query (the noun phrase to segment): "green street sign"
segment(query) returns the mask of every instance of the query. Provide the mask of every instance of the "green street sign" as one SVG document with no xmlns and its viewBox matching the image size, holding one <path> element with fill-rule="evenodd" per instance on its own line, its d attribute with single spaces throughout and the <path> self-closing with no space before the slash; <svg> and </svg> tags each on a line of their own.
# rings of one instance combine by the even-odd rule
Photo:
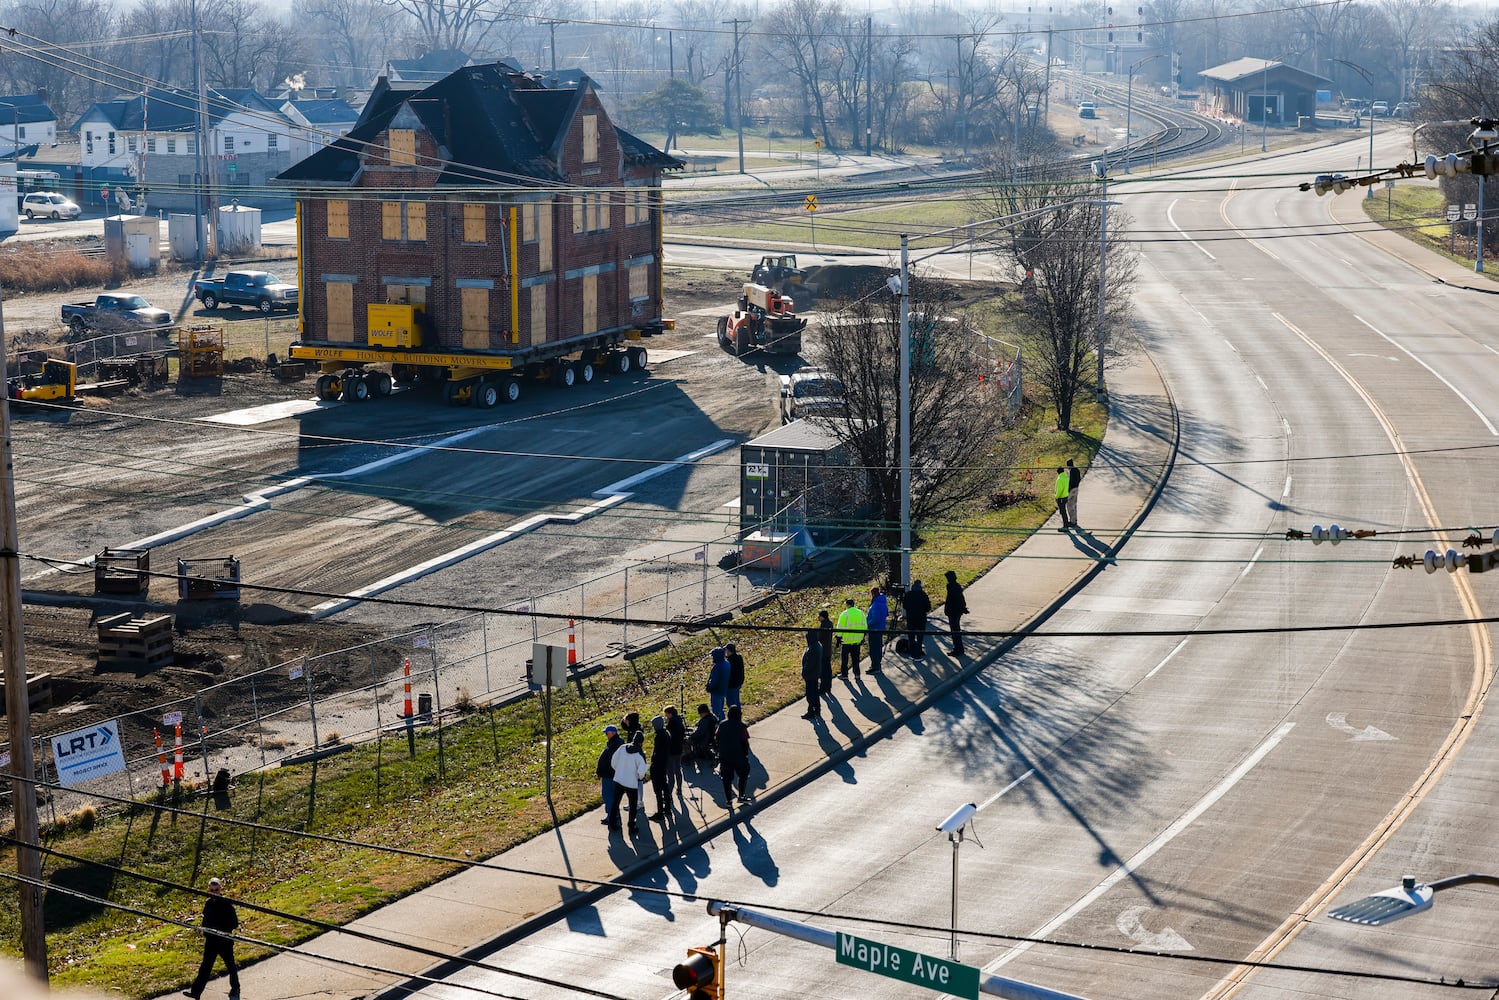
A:
<svg viewBox="0 0 1499 1000">
<path fill-rule="evenodd" d="M 836 963 L 969 1000 L 977 1000 L 979 993 L 979 972 L 977 968 L 837 932 Z"/>
</svg>

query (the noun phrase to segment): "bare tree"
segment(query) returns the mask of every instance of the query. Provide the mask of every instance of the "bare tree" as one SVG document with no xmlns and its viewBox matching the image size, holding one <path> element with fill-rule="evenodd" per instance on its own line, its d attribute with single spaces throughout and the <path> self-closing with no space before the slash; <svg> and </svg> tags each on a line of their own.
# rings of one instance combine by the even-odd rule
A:
<svg viewBox="0 0 1499 1000">
<path fill-rule="evenodd" d="M 840 0 L 788 0 L 768 15 L 765 26 L 764 55 L 767 61 L 783 69 L 798 82 L 810 119 L 804 133 L 810 136 L 819 131 L 824 143 L 831 148 L 834 144 L 828 125 L 826 111 L 825 78 L 831 51 L 836 45 L 834 30 L 845 21 L 846 15 Z"/>
<path fill-rule="evenodd" d="M 912 277 L 912 313 L 918 317 L 912 341 L 917 345 L 910 371 L 911 518 L 914 524 L 936 520 L 995 490 L 1013 463 L 999 436 L 1008 419 L 1005 403 L 993 378 L 979 378 L 991 372 L 993 362 L 985 341 L 962 322 L 940 319 L 947 289 L 943 283 Z M 891 577 L 898 577 L 900 562 L 901 467 L 898 412 L 900 335 L 898 299 L 881 287 L 871 295 L 842 305 L 825 324 L 812 359 L 842 382 L 847 393 L 848 419 L 811 418 L 830 431 L 847 449 L 867 478 L 866 485 L 875 511 L 873 533 L 878 548 L 886 557 Z"/>
<path fill-rule="evenodd" d="M 1031 362 L 1027 369 L 1046 386 L 1053 400 L 1059 430 L 1070 431 L 1075 398 L 1096 368 L 1099 353 L 1126 330 L 1136 269 L 1135 254 L 1125 244 L 1126 222 L 1117 210 L 1108 218 L 1107 239 L 1103 239 L 1104 211 L 1099 192 L 1066 177 L 1038 178 L 1018 188 L 1004 182 L 1011 175 L 1007 164 L 994 170 L 977 207 L 991 217 L 1018 215 L 1017 223 L 991 242 L 1014 263 L 1017 272 L 1024 275 L 1014 308 L 1018 334 Z M 1100 309 L 1100 268 L 1106 268 L 1106 287 Z M 1029 167 L 1034 177 L 1040 165 Z"/>
<path fill-rule="evenodd" d="M 1390 27 L 1389 40 L 1392 44 L 1398 59 L 1399 95 L 1402 100 L 1413 96 L 1412 76 L 1415 70 L 1415 61 L 1421 51 L 1446 38 L 1451 28 L 1452 5 L 1446 0 L 1383 0 L 1380 7 Z"/>
<path fill-rule="evenodd" d="M 488 42 L 491 34 L 501 21 L 533 13 L 533 6 L 523 0 L 382 0 L 410 17 L 417 25 L 424 45 L 428 51 L 455 50 L 472 54 Z"/>
<path fill-rule="evenodd" d="M 190 0 L 142 0 L 121 14 L 119 24 L 120 35 L 138 40 L 117 54 L 121 66 L 149 80 L 177 86 L 189 86 L 192 81 L 191 39 L 187 29 L 191 22 Z"/>
<path fill-rule="evenodd" d="M 265 90 L 305 68 L 307 56 L 302 42 L 303 34 L 254 0 L 213 0 L 199 14 L 204 23 L 215 25 L 215 30 L 203 34 L 202 50 L 207 85 L 215 87 L 246 87 Z"/>
<path fill-rule="evenodd" d="M 317 80 L 343 87 L 364 87 L 381 71 L 389 53 L 396 12 L 381 0 L 296 0 L 292 15 L 325 42 L 321 48 L 327 68 L 315 75 Z"/>
<path fill-rule="evenodd" d="M 116 36 L 116 20 L 108 0 L 28 0 L 4 10 L 6 26 L 14 30 L 7 43 L 7 57 L 0 65 L 0 71 L 11 93 L 27 93 L 45 89 L 51 105 L 63 118 L 83 112 L 93 102 L 110 97 L 129 86 L 110 65 L 110 57 L 94 54 L 104 45 L 112 44 Z M 81 67 L 67 50 L 85 53 Z M 101 62 L 97 69 L 89 67 L 90 57 Z"/>
</svg>

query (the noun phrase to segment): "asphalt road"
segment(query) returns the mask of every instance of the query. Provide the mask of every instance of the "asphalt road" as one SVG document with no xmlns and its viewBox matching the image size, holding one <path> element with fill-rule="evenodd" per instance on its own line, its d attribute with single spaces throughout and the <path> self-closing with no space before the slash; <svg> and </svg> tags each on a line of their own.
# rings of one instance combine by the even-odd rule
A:
<svg viewBox="0 0 1499 1000">
<path fill-rule="evenodd" d="M 1333 923 L 1315 913 L 1400 880 L 1496 869 L 1493 723 L 1481 710 L 1492 667 L 1489 633 L 1477 627 L 1212 635 L 1205 631 L 1407 622 L 1492 612 L 1488 578 L 1391 569 L 1390 558 L 1460 538 L 1468 524 L 1493 524 L 1484 467 L 1495 433 L 1499 345 L 1487 297 L 1441 285 L 1329 224 L 1329 204 L 1276 181 L 1230 180 L 1243 173 L 1313 174 L 1344 167 L 1345 147 L 1307 150 L 1245 167 L 1193 171 L 1199 181 L 1161 180 L 1119 193 L 1143 243 L 1136 303 L 1140 338 L 1164 371 L 1182 417 L 1181 457 L 1156 507 L 1115 568 L 1099 577 L 1047 626 L 1081 636 L 1032 639 L 899 734 L 710 844 L 671 861 L 639 883 L 754 905 L 810 910 L 813 923 L 944 956 L 947 925 L 952 849 L 932 827 L 961 802 L 978 802 L 977 837 L 963 846 L 958 920 L 965 933 L 961 959 L 995 973 L 1098 1000 L 1198 997 L 1433 998 L 1450 990 L 1336 973 L 1403 975 L 1432 983 L 1490 976 L 1494 895 L 1452 892 L 1431 915 L 1378 932 Z M 623 891 L 489 958 L 493 963 L 625 997 L 670 996 L 670 966 L 717 934 L 700 904 Z M 730 930 L 732 996 L 928 996 L 919 989 L 836 965 L 828 952 L 759 931 Z M 457 983 L 536 998 L 570 995 L 533 983 L 469 971 L 428 996 L 473 997 Z M 1316 523 L 1376 530 L 1378 537 L 1331 548 L 1283 539 Z M 1126 955 L 1029 943 L 1034 938 L 1161 953 Z M 1101 632 L 1172 631 L 1124 638 Z"/>
</svg>

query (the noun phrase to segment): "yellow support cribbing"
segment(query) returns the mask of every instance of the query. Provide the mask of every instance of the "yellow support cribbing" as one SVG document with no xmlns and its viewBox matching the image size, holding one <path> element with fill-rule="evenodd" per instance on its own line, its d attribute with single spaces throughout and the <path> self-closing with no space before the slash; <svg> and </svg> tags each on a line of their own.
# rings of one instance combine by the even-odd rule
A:
<svg viewBox="0 0 1499 1000">
<path fill-rule="evenodd" d="M 520 241 L 518 208 L 513 206 L 510 210 L 510 230 L 509 235 L 511 264 L 510 271 L 511 314 L 510 321 L 510 338 L 512 343 L 519 344 L 519 294 L 520 286 L 519 263 L 519 253 L 518 249 Z"/>
<path fill-rule="evenodd" d="M 295 226 L 297 245 L 296 269 L 298 278 L 298 328 L 299 338 L 305 335 L 305 321 L 303 311 L 304 297 L 308 288 L 304 266 L 304 262 L 302 250 L 303 242 L 303 234 L 302 203 L 300 199 L 295 202 Z"/>
</svg>

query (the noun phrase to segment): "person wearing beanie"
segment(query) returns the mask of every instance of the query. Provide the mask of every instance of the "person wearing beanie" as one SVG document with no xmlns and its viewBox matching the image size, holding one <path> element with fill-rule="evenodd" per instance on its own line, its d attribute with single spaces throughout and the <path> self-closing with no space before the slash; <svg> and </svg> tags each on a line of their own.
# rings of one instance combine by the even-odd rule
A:
<svg viewBox="0 0 1499 1000">
<path fill-rule="evenodd" d="M 727 705 L 741 705 L 741 690 L 745 681 L 745 662 L 743 656 L 737 652 L 736 645 L 732 642 L 725 644 L 724 648 L 729 666 Z"/>
<path fill-rule="evenodd" d="M 621 829 L 619 814 L 622 801 L 629 801 L 628 824 L 630 833 L 634 835 L 637 831 L 636 821 L 638 814 L 640 793 L 649 771 L 649 766 L 643 752 L 643 733 L 637 732 L 630 741 L 619 748 L 613 758 L 615 793 L 609 816 L 609 829 L 618 833 Z"/>
<path fill-rule="evenodd" d="M 720 763 L 719 769 L 728 806 L 731 810 L 734 804 L 733 787 L 737 776 L 738 803 L 748 803 L 747 784 L 749 773 L 749 734 L 747 726 L 742 722 L 740 706 L 733 706 L 728 709 L 728 718 L 718 727 L 717 744 Z"/>
<path fill-rule="evenodd" d="M 802 719 L 815 720 L 820 718 L 821 649 L 818 640 L 818 629 L 808 629 L 805 634 L 806 647 L 801 660 L 801 675 L 804 682 L 807 710 Z"/>
<path fill-rule="evenodd" d="M 869 674 L 879 674 L 881 670 L 884 634 L 888 624 L 889 614 L 887 598 L 879 586 L 871 588 L 870 604 L 866 614 L 867 635 L 870 661 Z"/>
<path fill-rule="evenodd" d="M 605 817 L 600 823 L 609 825 L 615 796 L 615 790 L 613 766 L 614 753 L 625 744 L 616 726 L 611 724 L 604 728 L 603 733 L 606 738 L 606 743 L 596 763 L 596 774 L 600 780 Z"/>
<path fill-rule="evenodd" d="M 667 730 L 665 719 L 658 715 L 651 719 L 652 745 L 649 762 L 649 776 L 655 796 L 656 810 L 647 819 L 654 821 L 663 821 L 668 818 L 668 812 L 671 806 L 672 779 L 670 773 L 670 757 L 671 735 Z"/>
<path fill-rule="evenodd" d="M 961 624 L 961 618 L 968 610 L 963 589 L 958 583 L 955 571 L 948 569 L 945 573 L 946 585 L 944 611 L 948 620 L 954 656 L 959 657 L 965 656 Z"/>
<path fill-rule="evenodd" d="M 202 913 L 201 926 L 204 932 L 204 952 L 197 974 L 191 987 L 184 991 L 184 995 L 195 1000 L 201 996 L 211 976 L 216 959 L 223 957 L 230 981 L 229 998 L 239 1000 L 240 988 L 238 969 L 233 952 L 233 933 L 239 925 L 236 907 L 223 896 L 223 888 L 220 878 L 209 878 L 207 895 Z"/>
<path fill-rule="evenodd" d="M 725 718 L 725 708 L 729 690 L 729 678 L 730 668 L 725 648 L 716 646 L 711 652 L 711 665 L 705 687 L 706 692 L 710 698 L 710 708 L 715 717 L 721 721 Z"/>
</svg>

